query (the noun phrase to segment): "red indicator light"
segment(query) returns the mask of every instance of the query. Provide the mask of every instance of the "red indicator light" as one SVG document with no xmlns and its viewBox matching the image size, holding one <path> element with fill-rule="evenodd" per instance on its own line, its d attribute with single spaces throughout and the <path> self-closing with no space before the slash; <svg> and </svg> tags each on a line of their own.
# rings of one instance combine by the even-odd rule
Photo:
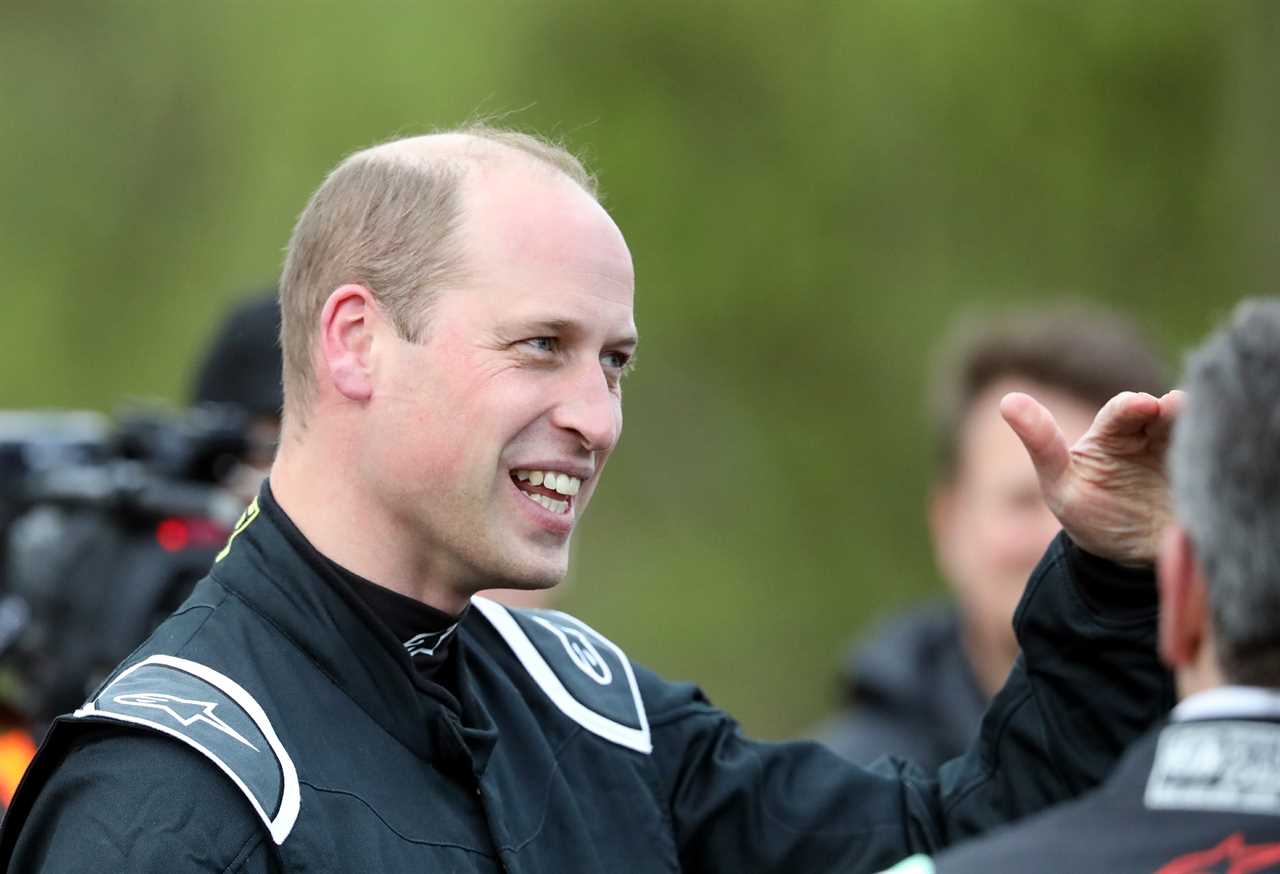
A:
<svg viewBox="0 0 1280 874">
<path fill-rule="evenodd" d="M 186 522 L 177 518 L 167 518 L 158 523 L 155 532 L 155 539 L 160 546 L 167 551 L 174 552 L 181 551 L 189 545 L 190 533 Z"/>
</svg>

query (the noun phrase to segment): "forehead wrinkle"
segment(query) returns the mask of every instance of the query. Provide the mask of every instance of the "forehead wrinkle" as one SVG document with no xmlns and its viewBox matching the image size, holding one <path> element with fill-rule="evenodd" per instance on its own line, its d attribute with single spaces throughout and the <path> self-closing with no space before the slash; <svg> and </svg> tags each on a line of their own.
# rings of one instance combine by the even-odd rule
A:
<svg viewBox="0 0 1280 874">
<path fill-rule="evenodd" d="M 549 334 L 561 334 L 565 333 L 586 334 L 591 332 L 592 326 L 588 320 L 562 316 L 546 316 L 513 314 L 511 321 L 513 327 L 520 332 L 533 332 L 544 331 Z M 608 343 L 634 345 L 638 343 L 638 333 L 633 322 L 617 331 L 608 329 L 605 333 L 610 337 Z"/>
<path fill-rule="evenodd" d="M 585 276 L 597 278 L 606 282 L 624 287 L 634 291 L 634 281 L 623 280 L 616 275 L 614 275 L 596 270 L 586 269 L 581 272 Z"/>
</svg>

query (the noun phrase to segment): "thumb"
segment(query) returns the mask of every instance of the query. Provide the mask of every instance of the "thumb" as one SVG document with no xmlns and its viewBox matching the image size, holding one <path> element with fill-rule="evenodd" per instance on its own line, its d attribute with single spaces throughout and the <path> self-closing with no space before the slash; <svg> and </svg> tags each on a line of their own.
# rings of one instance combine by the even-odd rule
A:
<svg viewBox="0 0 1280 874">
<path fill-rule="evenodd" d="M 1070 464 L 1069 448 L 1064 435 L 1050 412 L 1042 405 L 1027 394 L 1014 392 L 1006 395 L 1001 400 L 999 412 L 1021 441 L 1035 467 L 1042 484 L 1054 483 L 1064 475 Z"/>
<path fill-rule="evenodd" d="M 1173 390 L 1158 398 L 1159 410 L 1157 418 L 1148 425 L 1146 431 L 1154 449 L 1162 455 L 1167 448 L 1173 427 L 1185 403 L 1185 396 L 1182 390 Z"/>
</svg>

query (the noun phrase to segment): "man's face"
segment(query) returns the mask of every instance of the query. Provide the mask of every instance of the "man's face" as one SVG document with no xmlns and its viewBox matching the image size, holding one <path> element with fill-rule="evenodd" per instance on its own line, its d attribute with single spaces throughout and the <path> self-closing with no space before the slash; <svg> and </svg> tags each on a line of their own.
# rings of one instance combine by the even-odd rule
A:
<svg viewBox="0 0 1280 874">
<path fill-rule="evenodd" d="M 622 432 L 621 377 L 636 345 L 631 258 L 620 232 L 602 208 L 569 180 L 542 168 L 509 162 L 474 167 L 465 182 L 463 238 L 468 275 L 458 286 L 439 293 L 432 307 L 426 337 L 419 345 L 382 333 L 360 457 L 360 474 L 395 536 L 411 544 L 415 575 L 465 592 L 493 586 L 549 587 L 567 572 L 570 537 Z"/>
<path fill-rule="evenodd" d="M 1006 379 L 992 385 L 976 399 L 963 423 L 955 478 L 937 490 L 930 513 L 936 556 L 943 575 L 957 597 L 971 645 L 1004 655 L 1011 664 L 1017 649 L 1010 622 L 1031 571 L 1061 526 L 1043 502 L 1033 465 L 1021 443 L 999 414 L 999 400 L 1011 390 L 1028 393 L 1049 408 L 1071 445 L 1089 428 L 1095 411 L 1089 404 L 1062 392 L 1022 380 Z"/>
</svg>

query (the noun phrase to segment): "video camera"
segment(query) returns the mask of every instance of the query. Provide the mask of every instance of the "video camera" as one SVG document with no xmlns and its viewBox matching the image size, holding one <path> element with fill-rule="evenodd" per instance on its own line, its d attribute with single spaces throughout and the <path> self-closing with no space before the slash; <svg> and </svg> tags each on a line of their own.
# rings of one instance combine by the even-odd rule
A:
<svg viewBox="0 0 1280 874">
<path fill-rule="evenodd" d="M 0 690 L 9 705 L 42 726 L 58 714 L 76 708 L 109 671 L 150 633 L 162 618 L 179 605 L 199 578 L 204 577 L 241 511 L 240 501 L 220 485 L 249 450 L 248 416 L 236 406 L 207 405 L 180 412 L 148 410 L 126 412 L 113 427 L 105 417 L 90 413 L 0 412 L 0 664 L 9 687 Z"/>
</svg>

